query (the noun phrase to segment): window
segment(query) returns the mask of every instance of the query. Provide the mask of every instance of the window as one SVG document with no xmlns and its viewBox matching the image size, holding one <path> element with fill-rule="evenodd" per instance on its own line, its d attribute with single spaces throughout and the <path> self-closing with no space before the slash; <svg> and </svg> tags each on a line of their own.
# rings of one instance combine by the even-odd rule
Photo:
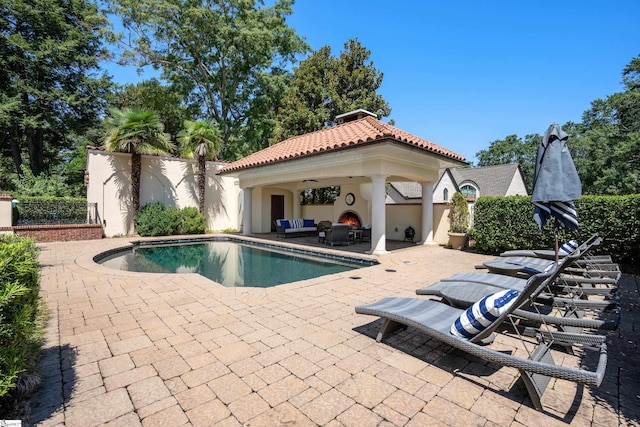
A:
<svg viewBox="0 0 640 427">
<path fill-rule="evenodd" d="M 476 196 L 476 190 L 473 186 L 469 185 L 465 185 L 460 188 L 460 191 L 467 200 L 475 200 Z"/>
<path fill-rule="evenodd" d="M 443 199 L 444 201 L 448 201 L 448 190 L 446 187 L 443 191 Z"/>
</svg>

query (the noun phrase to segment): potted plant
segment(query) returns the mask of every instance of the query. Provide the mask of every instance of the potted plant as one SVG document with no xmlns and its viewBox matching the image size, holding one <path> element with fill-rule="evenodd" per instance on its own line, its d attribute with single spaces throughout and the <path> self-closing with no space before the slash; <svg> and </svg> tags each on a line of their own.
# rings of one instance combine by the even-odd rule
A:
<svg viewBox="0 0 640 427">
<path fill-rule="evenodd" d="M 449 237 L 449 246 L 455 249 L 462 249 L 467 242 L 468 237 L 467 232 L 469 221 L 469 211 L 467 202 L 461 192 L 455 192 L 452 198 L 449 211 L 448 217 L 450 228 L 448 233 Z"/>
</svg>

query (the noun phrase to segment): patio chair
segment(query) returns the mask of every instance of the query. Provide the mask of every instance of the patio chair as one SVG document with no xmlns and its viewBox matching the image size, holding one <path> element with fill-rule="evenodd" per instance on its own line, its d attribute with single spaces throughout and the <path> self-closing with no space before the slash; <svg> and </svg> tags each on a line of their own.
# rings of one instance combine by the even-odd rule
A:
<svg viewBox="0 0 640 427">
<path fill-rule="evenodd" d="M 562 277 L 564 285 L 571 285 L 580 286 L 597 284 L 615 286 L 621 275 L 621 272 L 617 264 L 603 264 L 591 262 L 591 251 L 602 243 L 602 238 L 596 237 L 589 240 L 579 246 L 582 255 L 573 261 L 571 265 L 567 265 Z M 486 262 L 476 268 L 488 268 L 490 273 L 526 277 L 554 267 L 555 262 L 551 259 L 524 257 L 500 257 Z M 443 280 L 457 281 L 462 280 L 487 282 L 486 274 L 478 273 L 462 273 Z"/>
<path fill-rule="evenodd" d="M 352 228 L 347 224 L 333 224 L 329 229 L 325 230 L 324 244 L 331 244 L 331 246 L 338 245 L 349 245 L 350 241 L 349 233 Z"/>
<path fill-rule="evenodd" d="M 557 268 L 553 269 L 545 282 L 545 286 L 540 288 L 531 295 L 531 300 L 540 304 L 565 310 L 561 317 L 545 315 L 533 305 L 531 310 L 516 309 L 515 314 L 524 319 L 552 324 L 558 327 L 563 331 L 574 333 L 583 328 L 607 330 L 616 330 L 620 321 L 620 311 L 617 299 L 617 294 L 612 290 L 608 291 L 610 299 L 598 300 L 585 300 L 583 288 L 576 288 L 567 286 L 559 288 L 557 284 L 562 282 L 562 274 L 565 269 L 581 256 L 579 248 L 560 262 Z M 510 289 L 521 291 L 525 289 L 528 283 L 527 279 L 523 279 L 496 274 L 487 273 L 483 274 L 471 273 L 472 277 L 485 276 L 485 282 L 479 281 L 467 281 L 463 280 L 467 272 L 452 276 L 459 276 L 461 280 L 447 281 L 441 281 L 429 286 L 415 290 L 416 294 L 436 296 L 441 298 L 452 306 L 466 308 L 485 297 L 501 290 Z M 597 311 L 599 319 L 584 319 L 585 311 Z M 562 296 L 558 296 L 558 289 L 562 289 Z M 612 312 L 605 316 L 606 311 Z"/>
<path fill-rule="evenodd" d="M 539 249 L 527 250 L 517 249 L 515 250 L 508 250 L 500 253 L 500 257 L 529 257 L 536 258 L 555 259 L 555 251 L 547 249 Z M 559 247 L 559 251 L 558 253 L 559 257 L 563 257 L 569 254 L 578 246 L 577 241 L 573 240 L 567 242 Z M 587 255 L 589 260 L 594 263 L 612 263 L 612 259 L 610 255 Z M 584 242 L 588 245 L 599 237 L 596 233 Z"/>
<path fill-rule="evenodd" d="M 365 241 L 365 240 L 370 242 L 371 240 L 371 235 L 372 231 L 371 224 L 367 224 L 362 230 L 361 241 Z"/>
<path fill-rule="evenodd" d="M 603 379 L 607 360 L 607 349 L 604 337 L 597 335 L 574 334 L 575 341 L 587 344 L 598 348 L 600 354 L 597 369 L 593 371 L 576 368 L 563 367 L 555 365 L 550 348 L 553 342 L 547 342 L 544 338 L 553 338 L 553 334 L 538 336 L 540 339 L 536 348 L 529 352 L 529 358 L 525 359 L 480 345 L 488 339 L 504 321 L 513 316 L 513 311 L 531 303 L 530 297 L 546 285 L 546 281 L 553 273 L 547 272 L 529 277 L 523 291 L 506 290 L 483 299 L 466 310 L 454 307 L 439 301 L 410 298 L 389 297 L 372 304 L 355 307 L 356 313 L 381 317 L 384 321 L 376 339 L 379 343 L 387 334 L 395 330 L 410 326 L 431 337 L 453 347 L 493 363 L 518 369 L 525 384 L 534 407 L 538 410 L 543 410 L 541 398 L 551 378 L 563 379 L 592 386 L 599 386 Z M 565 335 L 564 340 L 570 339 Z"/>
</svg>

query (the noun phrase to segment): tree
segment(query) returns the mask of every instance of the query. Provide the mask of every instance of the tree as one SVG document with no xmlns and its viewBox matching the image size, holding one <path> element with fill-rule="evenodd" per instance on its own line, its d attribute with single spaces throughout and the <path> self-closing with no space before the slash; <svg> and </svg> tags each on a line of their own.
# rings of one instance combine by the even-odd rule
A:
<svg viewBox="0 0 640 427">
<path fill-rule="evenodd" d="M 449 232 L 454 233 L 466 233 L 469 226 L 469 216 L 468 203 L 461 192 L 455 192 L 452 198 L 448 215 L 448 219 L 450 227 Z"/>
<path fill-rule="evenodd" d="M 391 110 L 388 104 L 377 92 L 382 82 L 383 74 L 377 70 L 369 60 L 370 51 L 363 47 L 357 39 L 350 39 L 344 45 L 344 49 L 338 58 L 332 56 L 330 46 L 324 46 L 300 63 L 294 72 L 290 88 L 283 98 L 283 104 L 278 115 L 279 127 L 276 132 L 276 141 L 325 128 L 335 124 L 335 117 L 340 114 L 361 108 L 375 113 L 381 118 L 389 115 Z"/>
<path fill-rule="evenodd" d="M 156 113 L 134 108 L 121 110 L 113 109 L 109 111 L 110 116 L 105 119 L 103 124 L 107 133 L 104 142 L 105 148 L 109 151 L 131 153 L 131 188 L 132 216 L 137 216 L 140 206 L 141 153 L 152 154 L 169 153 L 173 148 L 167 134 L 163 133 L 164 127 L 159 120 Z"/>
<path fill-rule="evenodd" d="M 138 108 L 155 112 L 158 114 L 159 120 L 165 125 L 165 132 L 171 136 L 172 140 L 176 139 L 178 133 L 182 130 L 184 121 L 200 115 L 200 108 L 196 105 L 185 105 L 184 100 L 184 96 L 175 88 L 171 86 L 163 85 L 156 79 L 151 79 L 139 83 L 135 85 L 128 84 L 118 90 L 115 99 L 115 107 L 119 109 L 130 108 Z"/>
<path fill-rule="evenodd" d="M 622 72 L 624 91 L 609 96 L 603 100 L 592 101 L 591 108 L 584 113 L 582 123 L 569 123 L 565 131 L 569 132 L 573 158 L 580 175 L 584 194 L 630 194 L 640 192 L 640 55 L 629 63 Z"/>
<path fill-rule="evenodd" d="M 129 35 L 120 41 L 130 40 L 122 60 L 126 63 L 142 66 L 150 64 L 162 70 L 162 78 L 168 81 L 193 103 L 203 106 L 205 118 L 215 121 L 220 131 L 224 149 L 234 154 L 242 151 L 233 147 L 251 142 L 242 139 L 243 128 L 249 124 L 257 96 L 270 96 L 269 86 L 281 78 L 282 71 L 295 61 L 295 55 L 306 52 L 307 46 L 286 23 L 286 17 L 292 13 L 293 0 L 278 0 L 268 7 L 262 7 L 263 1 L 247 0 L 108 0 L 111 11 L 120 17 Z M 252 121 L 260 127 L 264 122 Z"/>
<path fill-rule="evenodd" d="M 107 75 L 98 75 L 98 63 L 108 55 L 102 44 L 103 34 L 107 33 L 108 21 L 95 5 L 85 0 L 0 0 L 0 150 L 3 155 L 13 159 L 14 170 L 21 175 L 23 157 L 27 157 L 31 171 L 37 176 L 56 162 L 59 150 L 72 147 L 72 134 L 81 135 L 85 129 L 99 123 L 99 116 L 104 110 L 105 98 L 112 85 Z"/>
<path fill-rule="evenodd" d="M 180 150 L 183 157 L 190 158 L 197 156 L 198 164 L 198 196 L 199 210 L 201 214 L 205 214 L 206 165 L 207 159 L 214 159 L 219 153 L 221 145 L 219 131 L 214 123 L 203 121 L 185 121 L 183 130 L 178 133 L 178 141 L 180 144 Z"/>
<path fill-rule="evenodd" d="M 481 167 L 494 165 L 498 165 L 518 163 L 522 170 L 525 182 L 529 192 L 531 192 L 538 144 L 542 141 L 542 136 L 538 134 L 531 134 L 526 136 L 524 140 L 516 135 L 509 135 L 503 140 L 496 140 L 490 143 L 489 149 L 481 150 L 474 155 L 478 158 L 477 166 Z"/>
</svg>

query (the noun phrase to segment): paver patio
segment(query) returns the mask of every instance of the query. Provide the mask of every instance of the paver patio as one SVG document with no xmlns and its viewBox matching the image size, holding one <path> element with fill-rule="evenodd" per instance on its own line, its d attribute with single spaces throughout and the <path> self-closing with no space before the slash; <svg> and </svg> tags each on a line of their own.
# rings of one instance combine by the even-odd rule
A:
<svg viewBox="0 0 640 427">
<path fill-rule="evenodd" d="M 128 243 L 129 239 L 106 239 L 99 241 L 47 243 L 41 245 L 41 290 L 49 310 L 42 387 L 32 400 L 32 414 L 22 425 L 61 426 L 145 426 L 164 425 L 271 426 L 279 425 L 376 426 L 470 425 L 489 426 L 568 425 L 585 426 L 640 425 L 640 364 L 638 360 L 638 277 L 624 275 L 621 281 L 623 315 L 620 329 L 609 336 L 609 361 L 604 382 L 597 390 L 564 381 L 553 381 L 543 398 L 544 414 L 533 409 L 515 370 L 499 367 L 451 349 L 410 329 L 395 334 L 379 344 L 374 339 L 380 321 L 354 313 L 354 307 L 388 296 L 415 297 L 415 289 L 460 271 L 473 271 L 475 265 L 492 257 L 435 247 L 414 247 L 396 250 L 379 258 L 380 265 L 271 288 L 225 288 L 195 274 L 151 274 L 114 271 L 92 263 L 93 255 Z M 578 358 L 557 351 L 555 360 L 564 365 L 576 365 Z M 499 336 L 498 345 L 508 349 L 516 349 L 513 338 Z"/>
</svg>

